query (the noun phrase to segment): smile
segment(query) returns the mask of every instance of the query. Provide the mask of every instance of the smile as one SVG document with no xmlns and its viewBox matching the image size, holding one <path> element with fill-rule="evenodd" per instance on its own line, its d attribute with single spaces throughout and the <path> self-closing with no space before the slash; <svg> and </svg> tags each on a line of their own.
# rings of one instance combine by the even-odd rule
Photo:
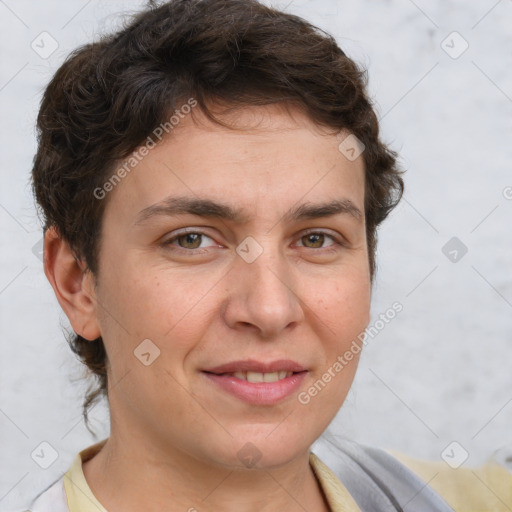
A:
<svg viewBox="0 0 512 512">
<path fill-rule="evenodd" d="M 270 382 L 276 382 L 284 379 L 293 375 L 294 372 L 282 370 L 284 371 L 279 371 L 264 373 L 250 371 L 244 372 L 234 372 L 232 375 L 237 378 L 243 380 L 253 383 Z M 229 375 L 228 373 L 223 375 Z"/>
</svg>

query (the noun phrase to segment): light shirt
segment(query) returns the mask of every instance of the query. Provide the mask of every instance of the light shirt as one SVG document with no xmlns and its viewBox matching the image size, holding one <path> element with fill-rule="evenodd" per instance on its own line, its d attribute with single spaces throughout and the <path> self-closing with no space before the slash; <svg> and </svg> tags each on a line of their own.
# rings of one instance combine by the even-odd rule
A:
<svg viewBox="0 0 512 512">
<path fill-rule="evenodd" d="M 477 469 L 458 468 L 453 469 L 443 462 L 438 463 L 417 460 L 394 452 L 388 452 L 411 470 L 442 496 L 455 512 L 510 512 L 512 508 L 512 474 L 496 463 L 490 462 Z M 108 512 L 94 495 L 85 478 L 81 465 L 98 453 L 107 440 L 106 439 L 83 450 L 77 454 L 69 470 L 35 500 L 29 512 Z M 310 464 L 332 512 L 363 512 L 342 483 L 328 466 L 324 464 L 316 454 L 310 452 Z"/>
</svg>

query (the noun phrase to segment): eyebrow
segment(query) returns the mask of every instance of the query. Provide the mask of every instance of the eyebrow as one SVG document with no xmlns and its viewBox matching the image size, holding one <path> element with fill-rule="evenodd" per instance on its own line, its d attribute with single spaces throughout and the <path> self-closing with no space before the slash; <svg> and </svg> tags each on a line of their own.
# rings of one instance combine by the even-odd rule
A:
<svg viewBox="0 0 512 512">
<path fill-rule="evenodd" d="M 249 215 L 241 209 L 237 209 L 225 204 L 208 199 L 195 198 L 180 196 L 171 196 L 140 211 L 133 225 L 138 225 L 158 216 L 172 216 L 182 214 L 189 214 L 209 218 L 216 218 L 243 224 L 250 219 Z M 363 219 L 363 213 L 348 197 L 318 204 L 306 203 L 297 207 L 293 207 L 283 215 L 283 219 L 287 222 L 328 217 L 340 214 L 347 214 L 357 220 Z"/>
</svg>

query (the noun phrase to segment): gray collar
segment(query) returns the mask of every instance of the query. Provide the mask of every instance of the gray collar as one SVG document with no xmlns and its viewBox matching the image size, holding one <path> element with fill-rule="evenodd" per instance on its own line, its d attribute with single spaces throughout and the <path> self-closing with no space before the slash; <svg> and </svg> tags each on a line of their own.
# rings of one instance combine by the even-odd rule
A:
<svg viewBox="0 0 512 512">
<path fill-rule="evenodd" d="M 334 473 L 346 488 L 363 512 L 453 512 L 453 510 L 437 492 L 399 461 L 381 449 L 365 446 L 346 439 L 338 439 L 334 442 L 323 437 L 313 445 L 312 450 Z"/>
</svg>

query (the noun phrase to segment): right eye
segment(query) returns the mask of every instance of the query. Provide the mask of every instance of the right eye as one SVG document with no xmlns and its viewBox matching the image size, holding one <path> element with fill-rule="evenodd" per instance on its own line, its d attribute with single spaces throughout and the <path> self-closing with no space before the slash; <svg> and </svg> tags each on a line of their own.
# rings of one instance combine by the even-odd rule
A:
<svg viewBox="0 0 512 512">
<path fill-rule="evenodd" d="M 190 229 L 190 230 L 176 234 L 176 235 L 169 238 L 162 242 L 162 246 L 166 248 L 170 248 L 171 251 L 176 251 L 184 253 L 193 253 L 198 249 L 204 249 L 216 245 L 213 239 L 204 233 L 199 231 Z M 214 243 L 208 245 L 202 245 L 206 238 L 207 239 Z"/>
</svg>

